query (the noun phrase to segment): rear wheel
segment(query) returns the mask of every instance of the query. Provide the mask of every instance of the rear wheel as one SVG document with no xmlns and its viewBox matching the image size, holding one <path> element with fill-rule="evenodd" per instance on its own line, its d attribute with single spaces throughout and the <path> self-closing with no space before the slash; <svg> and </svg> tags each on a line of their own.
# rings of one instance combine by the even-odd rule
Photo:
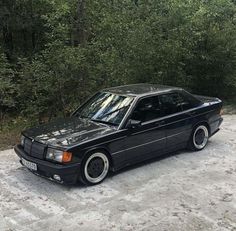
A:
<svg viewBox="0 0 236 231">
<path fill-rule="evenodd" d="M 84 161 L 82 162 L 81 169 L 81 175 L 80 179 L 82 182 L 83 183 L 87 185 L 94 185 L 102 182 L 106 177 L 107 176 L 110 164 L 109 159 L 105 153 L 99 152 L 94 152 L 96 153 L 92 153 L 85 157 Z"/>
<path fill-rule="evenodd" d="M 202 124 L 200 125 L 199 125 L 194 129 L 189 143 L 192 150 L 197 150 L 195 151 L 202 150 L 207 145 L 209 137 L 209 132 L 207 126 L 203 124 Z"/>
</svg>

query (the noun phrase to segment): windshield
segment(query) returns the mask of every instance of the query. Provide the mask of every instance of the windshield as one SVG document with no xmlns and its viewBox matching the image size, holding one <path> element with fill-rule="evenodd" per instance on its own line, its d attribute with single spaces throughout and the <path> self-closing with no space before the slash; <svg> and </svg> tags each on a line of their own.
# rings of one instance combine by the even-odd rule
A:
<svg viewBox="0 0 236 231">
<path fill-rule="evenodd" d="M 130 106 L 133 100 L 133 97 L 124 96 L 120 95 L 113 94 L 111 93 L 102 92 L 98 93 L 80 108 L 78 110 L 75 114 L 75 116 L 78 116 L 82 118 L 86 118 L 94 121 L 99 122 L 115 125 L 119 125 L 121 122 L 126 113 Z"/>
</svg>

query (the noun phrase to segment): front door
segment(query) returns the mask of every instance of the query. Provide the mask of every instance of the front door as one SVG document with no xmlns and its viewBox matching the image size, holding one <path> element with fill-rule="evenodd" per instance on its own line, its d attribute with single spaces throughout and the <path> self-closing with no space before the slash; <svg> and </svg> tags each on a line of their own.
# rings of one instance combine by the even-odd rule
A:
<svg viewBox="0 0 236 231">
<path fill-rule="evenodd" d="M 165 121 L 161 119 L 161 111 L 158 96 L 153 96 L 149 97 L 141 98 L 138 102 L 131 114 L 129 119 L 139 121 L 141 121 L 141 125 L 138 127 L 132 129 L 132 128 L 127 129 L 127 137 L 125 138 L 124 149 L 122 155 L 124 162 L 130 163 L 150 158 L 154 156 L 161 155 L 165 150 L 166 139 L 165 136 Z"/>
</svg>

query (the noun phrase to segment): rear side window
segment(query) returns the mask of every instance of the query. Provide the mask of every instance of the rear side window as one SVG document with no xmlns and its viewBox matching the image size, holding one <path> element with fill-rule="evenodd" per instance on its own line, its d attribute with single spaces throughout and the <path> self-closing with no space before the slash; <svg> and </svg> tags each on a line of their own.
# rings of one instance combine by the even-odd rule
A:
<svg viewBox="0 0 236 231">
<path fill-rule="evenodd" d="M 183 100 L 178 93 L 171 93 L 167 94 L 159 95 L 159 98 L 161 105 L 163 113 L 163 117 L 164 116 L 180 112 L 182 111 L 182 106 Z"/>
<path fill-rule="evenodd" d="M 148 97 L 140 100 L 138 103 L 131 116 L 131 119 L 136 120 L 143 122 L 150 121 L 158 118 L 161 117 L 161 111 L 158 96 L 151 96 L 153 97 Z"/>
<path fill-rule="evenodd" d="M 183 110 L 186 110 L 199 106 L 201 103 L 202 102 L 187 92 L 184 91 L 180 93 L 180 97 L 184 98 L 183 99 L 183 101 L 182 106 Z"/>
<path fill-rule="evenodd" d="M 183 111 L 199 106 L 201 103 L 201 101 L 200 101 L 190 94 L 186 92 L 182 91 L 184 92 L 178 92 L 161 95 L 159 97 L 163 113 L 163 117 L 164 116 L 176 113 Z"/>
</svg>

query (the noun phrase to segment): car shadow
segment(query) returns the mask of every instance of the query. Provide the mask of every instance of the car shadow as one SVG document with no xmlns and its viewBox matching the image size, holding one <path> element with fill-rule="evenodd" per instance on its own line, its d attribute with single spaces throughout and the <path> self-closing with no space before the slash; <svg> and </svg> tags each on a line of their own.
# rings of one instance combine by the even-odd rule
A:
<svg viewBox="0 0 236 231">
<path fill-rule="evenodd" d="M 138 162 L 134 164 L 129 165 L 125 167 L 114 172 L 110 171 L 108 177 L 112 177 L 119 174 L 124 172 L 129 171 L 142 167 L 146 166 L 159 161 L 175 156 L 178 157 L 179 155 L 191 153 L 197 153 L 202 151 L 193 151 L 186 148 L 185 148 L 177 151 L 175 151 L 168 153 L 162 155 Z M 210 139 L 206 148 L 212 145 L 212 141 Z"/>
<path fill-rule="evenodd" d="M 160 156 L 154 157 L 150 159 L 149 159 L 129 165 L 121 169 L 114 172 L 110 171 L 108 175 L 108 178 L 113 177 L 122 173 L 134 170 L 135 169 L 137 169 L 141 167 L 144 167 L 151 164 L 174 156 L 177 157 L 182 154 L 194 153 L 195 152 L 187 149 L 182 149 L 180 150 L 164 154 Z M 46 181 L 43 183 L 48 184 L 52 184 L 54 188 L 55 187 L 61 188 L 63 190 L 70 190 L 77 189 L 79 188 L 84 189 L 92 186 L 87 186 L 79 182 L 79 181 L 75 184 L 61 184 L 57 182 L 53 181 L 49 181 L 51 180 L 45 178 L 38 175 L 37 177 L 41 178 L 42 181 Z M 209 141 L 208 146 L 212 146 L 211 141 Z M 33 185 L 31 181 L 31 187 L 33 187 L 34 183 Z M 35 183 L 35 187 L 38 187 L 37 183 L 36 185 Z M 23 167 L 17 170 L 23 169 Z M 25 184 L 28 181 L 24 181 Z"/>
<path fill-rule="evenodd" d="M 146 160 L 130 165 L 123 168 L 114 172 L 110 171 L 107 177 L 109 180 L 109 178 L 120 174 L 126 172 L 131 171 L 138 168 L 146 166 L 155 162 L 163 160 L 173 156 L 177 156 L 184 153 L 188 152 L 192 152 L 191 151 L 184 149 L 182 150 L 181 150 L 169 153 L 156 157 Z M 85 185 L 78 181 L 77 183 L 73 185 L 65 184 L 60 184 L 56 182 L 52 181 L 53 184 L 59 185 L 59 187 L 61 187 L 66 190 L 71 189 L 71 190 L 80 188 L 83 189 L 87 188 L 88 187 L 96 187 L 96 185 L 94 186 L 89 186 Z M 46 180 L 48 179 L 43 178 Z"/>
<path fill-rule="evenodd" d="M 136 169 L 147 166 L 156 162 L 169 158 L 174 156 L 177 157 L 184 154 L 197 153 L 202 151 L 193 151 L 186 148 L 185 149 L 181 149 L 177 151 L 175 151 L 168 153 L 155 157 L 145 160 L 129 165 L 125 167 L 114 172 L 112 171 L 110 171 L 107 177 L 108 179 L 111 177 L 113 177 L 122 173 L 124 173 Z M 79 182 L 77 184 L 73 185 L 60 185 L 67 188 L 68 186 L 73 189 L 74 188 L 85 188 L 90 187 L 92 186 L 87 186 Z M 212 143 L 209 139 L 208 145 L 207 145 L 208 147 L 212 145 Z M 59 183 L 53 182 L 57 184 Z"/>
<path fill-rule="evenodd" d="M 127 166 L 114 172 L 110 171 L 108 177 L 112 177 L 124 172 L 131 171 L 138 168 L 146 166 L 159 161 L 175 156 L 180 156 L 178 155 L 183 154 L 183 151 L 185 151 L 184 153 L 188 152 L 192 152 L 191 151 L 184 149 L 182 150 L 181 150 L 169 153 L 164 154 L 160 156 L 154 157 L 153 158 L 141 161 Z"/>
</svg>

